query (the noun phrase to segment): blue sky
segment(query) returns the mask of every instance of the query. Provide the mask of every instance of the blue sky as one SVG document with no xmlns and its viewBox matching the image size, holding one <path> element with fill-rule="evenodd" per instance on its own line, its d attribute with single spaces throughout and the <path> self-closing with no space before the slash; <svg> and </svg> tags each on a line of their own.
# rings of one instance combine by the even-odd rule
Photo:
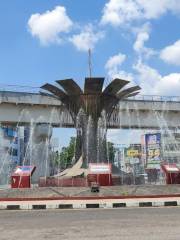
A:
<svg viewBox="0 0 180 240">
<path fill-rule="evenodd" d="M 178 0 L 103 0 L 53 0 L 49 1 L 31 0 L 27 1 L 21 0 L 7 0 L 0 2 L 0 85 L 5 84 L 12 84 L 34 86 L 38 87 L 47 82 L 54 82 L 54 80 L 72 77 L 82 86 L 84 77 L 88 75 L 88 67 L 87 52 L 88 48 L 92 48 L 93 76 L 105 76 L 108 81 L 116 76 L 130 80 L 141 85 L 143 94 L 168 95 L 180 95 L 180 13 L 180 1 Z M 56 135 L 70 136 L 73 132 L 70 130 L 56 131 Z M 111 135 L 111 140 L 118 141 L 118 133 L 116 132 Z M 66 138 L 63 142 L 67 143 Z"/>
</svg>

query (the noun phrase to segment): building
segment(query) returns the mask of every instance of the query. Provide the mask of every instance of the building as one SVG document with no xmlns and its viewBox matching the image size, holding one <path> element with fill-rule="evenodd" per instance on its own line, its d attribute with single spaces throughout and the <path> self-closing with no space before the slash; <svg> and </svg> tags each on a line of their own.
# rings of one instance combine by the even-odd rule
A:
<svg viewBox="0 0 180 240">
<path fill-rule="evenodd" d="M 5 126 L 1 126 L 0 129 L 0 185 L 8 184 L 9 182 L 10 176 L 14 168 L 18 165 L 22 165 L 26 153 L 27 143 L 29 141 L 29 137 L 26 137 L 26 132 L 30 132 L 28 127 L 17 127 Z"/>
<path fill-rule="evenodd" d="M 180 164 L 180 133 L 173 133 L 169 132 L 164 134 L 163 134 L 162 138 L 161 149 L 162 157 L 162 161 L 168 163 L 175 163 Z"/>
<path fill-rule="evenodd" d="M 7 126 L 4 126 L 0 127 L 0 183 L 1 185 L 8 184 L 9 178 L 11 171 L 14 167 L 19 161 L 18 151 L 18 141 L 16 128 L 11 128 Z"/>
</svg>

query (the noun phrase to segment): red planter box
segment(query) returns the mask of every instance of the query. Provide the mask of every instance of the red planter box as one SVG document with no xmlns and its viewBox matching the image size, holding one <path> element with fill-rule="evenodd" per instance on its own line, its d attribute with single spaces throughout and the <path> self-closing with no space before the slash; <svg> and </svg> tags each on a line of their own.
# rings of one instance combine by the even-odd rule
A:
<svg viewBox="0 0 180 240">
<path fill-rule="evenodd" d="M 34 172 L 36 168 L 35 166 L 17 166 L 14 172 L 11 176 L 11 188 L 30 188 L 31 186 L 31 177 Z"/>
<path fill-rule="evenodd" d="M 11 188 L 30 188 L 31 186 L 30 176 L 24 176 L 12 175 L 11 178 Z"/>
<path fill-rule="evenodd" d="M 88 174 L 87 178 L 88 180 L 88 184 L 90 187 L 91 183 L 91 182 L 95 182 L 99 184 L 101 186 L 110 186 L 114 185 L 112 183 L 112 175 L 110 174 Z"/>
<path fill-rule="evenodd" d="M 166 184 L 180 184 L 180 168 L 175 164 L 162 164 L 161 167 L 164 172 L 166 176 Z"/>
</svg>

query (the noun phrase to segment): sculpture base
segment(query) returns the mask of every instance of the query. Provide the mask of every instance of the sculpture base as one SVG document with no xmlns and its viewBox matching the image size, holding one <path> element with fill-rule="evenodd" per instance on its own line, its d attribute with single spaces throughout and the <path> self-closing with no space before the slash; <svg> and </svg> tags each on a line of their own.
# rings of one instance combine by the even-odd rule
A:
<svg viewBox="0 0 180 240">
<path fill-rule="evenodd" d="M 97 183 L 101 186 L 106 186 L 119 185 L 121 184 L 121 180 L 120 176 L 115 173 L 112 175 L 111 171 L 103 171 L 103 173 L 97 172 L 97 170 L 93 172 L 92 169 L 89 169 L 83 168 L 83 159 L 81 156 L 80 159 L 70 168 L 64 170 L 56 175 L 55 175 L 51 177 L 40 177 L 39 182 L 39 187 L 86 187 L 91 186 L 91 182 Z M 96 164 L 92 164 L 90 165 L 94 165 Z"/>
<path fill-rule="evenodd" d="M 121 185 L 121 180 L 119 176 L 112 176 L 108 174 L 94 175 L 90 175 L 90 174 L 86 177 L 71 177 L 67 178 L 49 177 L 41 177 L 39 180 L 39 187 L 87 187 L 91 186 L 91 183 L 94 182 L 98 182 L 100 186 L 104 186 Z"/>
<path fill-rule="evenodd" d="M 49 177 L 41 177 L 39 180 L 39 187 L 85 187 L 89 186 L 87 180 L 87 178 L 75 177 L 77 178 L 65 178 Z"/>
</svg>

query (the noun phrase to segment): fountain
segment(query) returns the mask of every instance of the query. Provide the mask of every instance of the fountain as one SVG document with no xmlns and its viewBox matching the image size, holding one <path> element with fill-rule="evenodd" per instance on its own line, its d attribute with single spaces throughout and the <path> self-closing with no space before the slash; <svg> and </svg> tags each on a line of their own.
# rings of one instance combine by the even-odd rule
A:
<svg viewBox="0 0 180 240">
<path fill-rule="evenodd" d="M 32 180 L 33 183 L 37 183 L 39 179 L 39 177 L 44 176 L 49 176 L 50 172 L 50 168 L 49 170 L 50 164 L 50 153 L 51 151 L 49 142 L 52 134 L 52 127 L 47 124 L 41 124 L 33 127 L 32 132 L 32 136 L 30 140 L 31 143 L 30 150 L 29 164 L 31 165 L 35 165 L 37 169 L 33 175 Z"/>
<path fill-rule="evenodd" d="M 58 85 L 54 85 L 47 83 L 41 87 L 44 90 L 48 91 L 51 95 L 60 100 L 62 104 L 66 107 L 70 114 L 76 127 L 77 133 L 76 145 L 75 154 L 75 159 L 73 159 L 73 164 L 77 164 L 78 160 L 81 159 L 82 165 L 80 164 L 81 168 L 87 169 L 89 163 L 104 163 L 108 162 L 107 153 L 106 134 L 111 115 L 115 108 L 120 102 L 123 99 L 137 95 L 141 87 L 137 86 L 126 88 L 124 87 L 130 82 L 128 81 L 116 78 L 107 86 L 103 90 L 104 78 L 85 78 L 84 90 L 81 89 L 73 79 L 60 80 L 56 81 Z M 68 175 L 68 171 L 65 171 L 63 176 Z"/>
</svg>

